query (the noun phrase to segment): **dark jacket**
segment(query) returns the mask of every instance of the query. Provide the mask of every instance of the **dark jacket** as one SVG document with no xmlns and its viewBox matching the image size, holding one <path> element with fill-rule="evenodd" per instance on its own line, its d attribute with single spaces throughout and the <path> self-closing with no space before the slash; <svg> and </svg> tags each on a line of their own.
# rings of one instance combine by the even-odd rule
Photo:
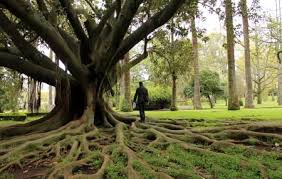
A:
<svg viewBox="0 0 282 179">
<path fill-rule="evenodd" d="M 134 96 L 134 102 L 136 102 L 139 104 L 142 103 L 147 103 L 149 100 L 148 91 L 144 86 L 140 86 L 142 87 L 137 88 L 136 92 Z M 137 101 L 136 100 L 137 98 Z"/>
</svg>

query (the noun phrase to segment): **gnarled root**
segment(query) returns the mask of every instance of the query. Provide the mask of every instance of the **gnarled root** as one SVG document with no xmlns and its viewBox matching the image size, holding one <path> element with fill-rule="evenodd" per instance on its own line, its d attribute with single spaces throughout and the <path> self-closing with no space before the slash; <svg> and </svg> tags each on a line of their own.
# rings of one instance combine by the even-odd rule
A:
<svg viewBox="0 0 282 179">
<path fill-rule="evenodd" d="M 26 178 L 47 176 L 49 178 L 72 178 L 76 179 L 99 178 L 188 178 L 192 177 L 199 178 L 218 178 L 226 170 L 223 166 L 226 162 L 233 161 L 229 170 L 237 174 L 237 178 L 247 172 L 253 172 L 263 178 L 269 178 L 274 175 L 274 170 L 278 170 L 281 163 L 281 144 L 282 137 L 281 133 L 282 125 L 278 125 L 255 123 L 256 124 L 243 123 L 215 124 L 222 127 L 193 129 L 194 125 L 200 126 L 200 121 L 149 120 L 145 123 L 140 123 L 133 117 L 125 117 L 105 108 L 104 113 L 104 127 L 89 127 L 85 122 L 85 115 L 79 120 L 73 121 L 55 130 L 44 133 L 39 133 L 31 135 L 21 136 L 7 140 L 2 140 L 0 144 L 0 173 L 4 173 L 15 177 L 22 176 Z M 270 157 L 272 162 L 267 161 Z"/>
</svg>

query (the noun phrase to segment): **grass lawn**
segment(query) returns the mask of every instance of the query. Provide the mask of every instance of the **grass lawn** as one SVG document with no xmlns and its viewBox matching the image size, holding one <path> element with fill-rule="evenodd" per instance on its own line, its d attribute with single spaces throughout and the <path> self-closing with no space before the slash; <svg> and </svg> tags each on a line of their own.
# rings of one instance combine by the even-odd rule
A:
<svg viewBox="0 0 282 179">
<path fill-rule="evenodd" d="M 256 108 L 252 109 L 246 109 L 242 106 L 241 110 L 233 111 L 228 111 L 226 106 L 222 103 L 220 103 L 213 109 L 208 108 L 208 104 L 203 104 L 204 109 L 202 110 L 185 110 L 171 111 L 167 110 L 163 111 L 146 111 L 146 115 L 151 118 L 170 119 L 197 119 L 218 120 L 222 120 L 220 119 L 229 120 L 276 120 L 274 121 L 281 120 L 282 122 L 282 107 L 276 106 L 278 105 L 273 102 L 269 102 L 261 105 L 256 105 Z M 138 111 L 134 111 L 126 114 L 138 115 Z"/>
<path fill-rule="evenodd" d="M 24 121 L 11 121 L 5 120 L 1 121 L 0 119 L 0 127 L 4 127 L 6 126 L 18 124 L 22 124 L 33 121 L 34 120 L 36 120 L 44 116 L 40 115 L 37 115 L 39 116 L 27 117 L 28 118 Z M 8 113 L 7 114 L 8 116 Z"/>
</svg>

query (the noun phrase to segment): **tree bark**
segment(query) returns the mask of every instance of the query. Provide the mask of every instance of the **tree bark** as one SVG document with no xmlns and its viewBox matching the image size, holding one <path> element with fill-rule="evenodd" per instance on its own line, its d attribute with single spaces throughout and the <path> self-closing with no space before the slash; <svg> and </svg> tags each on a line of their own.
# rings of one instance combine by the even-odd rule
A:
<svg viewBox="0 0 282 179">
<path fill-rule="evenodd" d="M 279 72 L 278 77 L 278 105 L 280 105 L 281 107 L 282 103 L 282 65 L 280 62 L 279 67 L 279 69 L 278 74 Z"/>
<path fill-rule="evenodd" d="M 194 109 L 202 109 L 201 100 L 200 102 L 201 97 L 200 90 L 200 79 L 199 68 L 199 64 L 198 59 L 199 61 L 198 50 L 198 44 L 197 33 L 195 21 L 195 16 L 192 16 L 191 18 L 191 22 L 192 40 L 193 53 L 194 59 L 194 92 L 193 101 Z"/>
<path fill-rule="evenodd" d="M 234 38 L 233 19 L 233 12 L 232 1 L 230 0 L 225 0 L 225 7 L 226 19 L 227 39 L 227 44 L 228 64 L 228 80 L 229 84 L 228 85 L 229 89 L 228 108 L 230 110 L 239 110 L 240 108 L 238 96 L 237 92 L 236 79 L 235 63 L 234 48 Z"/>
<path fill-rule="evenodd" d="M 209 101 L 211 109 L 212 108 L 213 110 L 214 107 L 214 103 L 215 105 L 213 98 L 213 96 L 212 95 L 208 95 L 207 97 Z"/>
<path fill-rule="evenodd" d="M 37 110 L 35 110 L 36 108 L 36 104 L 37 88 L 36 81 L 34 79 L 30 79 L 29 82 L 29 90 L 28 88 L 29 93 L 28 106 L 28 111 L 29 113 L 33 113 Z"/>
<path fill-rule="evenodd" d="M 48 87 L 48 110 L 49 110 L 52 111 L 50 110 L 54 107 L 53 98 L 53 88 L 50 84 Z"/>
<path fill-rule="evenodd" d="M 53 100 L 53 86 L 49 85 L 48 94 L 48 110 L 49 110 L 51 111 L 54 106 L 52 105 L 54 105 Z M 51 60 L 52 61 L 54 61 L 55 57 L 54 59 L 54 54 L 52 50 L 50 48 L 49 57 Z"/>
<path fill-rule="evenodd" d="M 37 89 L 36 101 L 35 108 L 35 113 L 38 113 L 40 109 L 41 105 L 41 93 L 42 83 L 41 82 L 37 82 L 37 87 L 36 85 Z"/>
<path fill-rule="evenodd" d="M 257 104 L 262 104 L 262 90 L 261 83 L 256 84 L 258 85 L 257 88 Z"/>
<path fill-rule="evenodd" d="M 252 77 L 251 64 L 250 49 L 249 30 L 249 22 L 248 17 L 249 19 L 247 5 L 246 0 L 241 0 L 241 9 L 243 25 L 244 42 L 245 60 L 245 72 L 246 88 L 245 104 L 245 108 L 254 108 L 253 99 L 253 94 Z"/>
<path fill-rule="evenodd" d="M 172 111 L 176 111 L 177 109 L 176 103 L 177 93 L 177 89 L 176 85 L 177 77 L 175 74 L 175 72 L 173 72 L 172 77 L 172 94 L 171 105 L 170 110 Z"/>
<path fill-rule="evenodd" d="M 130 85 L 131 78 L 130 73 L 130 69 L 128 69 L 128 70 L 124 72 L 124 95 L 125 103 L 127 107 L 127 112 L 130 112 L 134 110 L 132 110 L 131 99 L 131 83 Z M 124 60 L 127 65 L 130 62 L 129 53 L 127 53 Z"/>
<path fill-rule="evenodd" d="M 130 72 L 130 68 L 124 68 L 124 70 L 121 76 L 120 82 L 121 84 L 121 102 L 120 107 L 121 111 L 125 112 L 129 112 L 133 111 L 131 103 L 131 90 L 130 79 L 131 81 Z M 122 66 L 125 66 L 130 63 L 129 53 L 127 53 L 124 57 L 124 58 L 122 62 Z"/>
</svg>

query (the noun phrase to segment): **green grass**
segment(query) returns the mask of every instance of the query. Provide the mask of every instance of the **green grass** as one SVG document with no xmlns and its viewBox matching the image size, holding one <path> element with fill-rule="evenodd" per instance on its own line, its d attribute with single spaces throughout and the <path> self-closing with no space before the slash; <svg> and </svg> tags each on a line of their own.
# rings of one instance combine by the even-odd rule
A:
<svg viewBox="0 0 282 179">
<path fill-rule="evenodd" d="M 203 105 L 204 109 L 202 110 L 190 110 L 168 111 L 169 110 L 161 111 L 146 111 L 146 115 L 151 118 L 170 119 L 197 119 L 218 120 L 222 120 L 220 119 L 229 120 L 277 120 L 282 120 L 282 107 L 276 106 L 278 105 L 274 102 L 269 102 L 261 105 L 257 105 L 256 108 L 252 109 L 246 109 L 243 107 L 241 107 L 241 110 L 235 111 L 228 111 L 226 106 L 221 102 L 213 109 L 207 108 L 206 104 Z M 138 115 L 138 111 L 134 111 L 126 114 L 137 115 Z"/>
<path fill-rule="evenodd" d="M 208 152 L 202 152 L 200 153 L 195 151 L 185 150 L 177 145 L 171 145 L 164 151 L 154 150 L 150 152 L 143 152 L 138 154 L 151 165 L 160 168 L 170 175 L 175 178 L 190 178 L 192 179 L 201 178 L 197 175 L 196 171 L 203 173 L 208 176 L 213 176 L 218 179 L 226 179 L 224 178 L 234 179 L 238 178 L 245 179 L 258 179 L 262 178 L 260 168 L 259 166 L 262 164 L 267 167 L 267 175 L 274 179 L 281 177 L 282 167 L 281 168 L 282 163 L 279 159 L 279 155 L 274 153 L 268 152 L 259 155 L 253 151 L 249 151 L 239 145 L 233 148 L 226 148 L 224 152 L 226 154 L 212 154 Z"/>
<path fill-rule="evenodd" d="M 32 116 L 26 117 L 28 118 L 24 121 L 15 121 L 5 120 L 1 121 L 0 119 L 0 127 L 5 127 L 11 125 L 18 124 L 22 124 L 36 120 L 42 117 L 43 117 L 43 115 L 40 115 L 36 116 Z M 25 115 L 25 113 L 1 113 L 1 115 L 20 115 L 18 114 L 22 115 Z"/>
</svg>

